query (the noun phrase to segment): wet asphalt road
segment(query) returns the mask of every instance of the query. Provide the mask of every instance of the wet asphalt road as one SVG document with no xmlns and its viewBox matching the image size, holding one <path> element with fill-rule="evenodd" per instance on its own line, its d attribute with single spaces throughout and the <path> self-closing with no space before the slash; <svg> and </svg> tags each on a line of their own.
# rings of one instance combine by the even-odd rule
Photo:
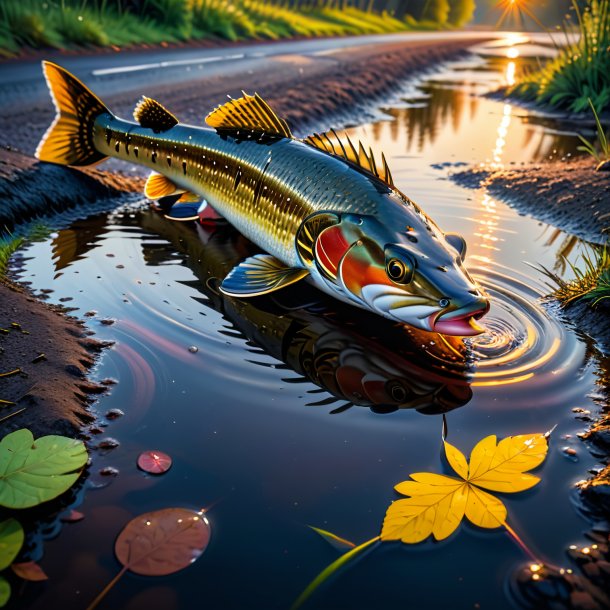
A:
<svg viewBox="0 0 610 610">
<path fill-rule="evenodd" d="M 489 40 L 490 32 L 413 32 L 396 34 L 251 43 L 212 48 L 185 48 L 138 50 L 82 56 L 50 53 L 48 59 L 57 62 L 94 88 L 97 94 L 101 96 L 141 89 L 143 85 L 180 83 L 209 77 L 233 75 L 240 72 L 253 72 L 269 70 L 269 58 L 289 57 L 319 57 L 349 48 L 358 48 L 370 45 L 416 41 L 441 41 L 480 38 Z M 36 104 L 49 98 L 41 72 L 39 58 L 0 63 L 0 108 L 23 103 Z"/>
</svg>

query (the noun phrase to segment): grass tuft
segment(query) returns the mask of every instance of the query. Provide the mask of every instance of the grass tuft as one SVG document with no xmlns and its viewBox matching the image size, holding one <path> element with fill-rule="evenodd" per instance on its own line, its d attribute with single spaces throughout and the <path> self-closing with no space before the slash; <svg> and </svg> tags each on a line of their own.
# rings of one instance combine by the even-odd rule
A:
<svg viewBox="0 0 610 610">
<path fill-rule="evenodd" d="M 560 109 L 578 113 L 587 111 L 590 100 L 599 113 L 610 107 L 610 0 L 586 0 L 583 10 L 577 0 L 572 0 L 573 8 L 577 19 L 576 28 L 577 40 L 571 42 L 569 36 L 572 29 L 569 24 L 564 24 L 564 32 L 566 39 L 566 46 L 561 49 L 557 57 L 540 68 L 526 75 L 522 81 L 510 89 L 509 93 L 528 101 L 534 101 Z"/>
<path fill-rule="evenodd" d="M 554 295 L 564 307 L 574 302 L 582 300 L 589 301 L 595 306 L 602 300 L 610 298 L 610 251 L 607 246 L 602 247 L 594 247 L 588 252 L 581 255 L 580 265 L 569 263 L 574 275 L 574 279 L 570 281 L 563 280 L 556 274 L 548 270 L 544 269 L 545 274 L 557 285 Z"/>
<path fill-rule="evenodd" d="M 578 147 L 578 150 L 586 153 L 593 157 L 599 164 L 598 168 L 602 167 L 607 161 L 610 161 L 610 145 L 608 136 L 605 132 L 599 118 L 598 114 L 590 98 L 589 101 L 596 123 L 597 137 L 597 141 L 591 141 L 578 134 L 578 136 L 583 145 Z"/>
</svg>

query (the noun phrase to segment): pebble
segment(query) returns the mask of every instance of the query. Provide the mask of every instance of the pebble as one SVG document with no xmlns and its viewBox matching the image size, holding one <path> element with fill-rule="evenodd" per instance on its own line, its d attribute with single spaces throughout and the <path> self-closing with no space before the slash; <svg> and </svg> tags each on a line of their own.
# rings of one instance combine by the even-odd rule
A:
<svg viewBox="0 0 610 610">
<path fill-rule="evenodd" d="M 121 410 L 117 408 L 113 408 L 108 411 L 105 415 L 106 419 L 113 420 L 123 416 L 124 412 Z"/>
</svg>

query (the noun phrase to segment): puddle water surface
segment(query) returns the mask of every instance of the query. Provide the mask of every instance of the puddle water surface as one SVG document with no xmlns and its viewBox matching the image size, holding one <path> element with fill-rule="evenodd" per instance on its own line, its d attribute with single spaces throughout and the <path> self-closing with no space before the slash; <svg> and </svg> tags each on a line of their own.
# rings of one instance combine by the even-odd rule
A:
<svg viewBox="0 0 610 610">
<path fill-rule="evenodd" d="M 31 608 L 84 608 L 120 569 L 112 553 L 115 536 L 134 514 L 174 506 L 209 509 L 213 537 L 206 553 L 190 567 L 174 575 L 153 580 L 126 574 L 108 596 L 104 607 L 148 608 L 287 608 L 308 582 L 339 555 L 306 526 L 310 523 L 358 543 L 377 535 L 387 506 L 396 497 L 392 487 L 413 472 L 444 472 L 441 456 L 442 413 L 446 413 L 450 441 L 466 453 L 484 436 L 542 432 L 557 426 L 539 486 L 528 492 L 504 497 L 513 528 L 542 560 L 564 565 L 567 545 L 580 541 L 589 524 L 574 507 L 574 485 L 595 462 L 575 436 L 583 426 L 571 409 L 594 410 L 595 368 L 582 341 L 560 322 L 560 312 L 543 305 L 544 277 L 529 265 L 544 265 L 568 276 L 561 254 L 575 261 L 583 246 L 553 228 L 523 216 L 480 190 L 466 190 L 447 179 L 465 163 L 515 164 L 573 153 L 578 141 L 533 123 L 524 109 L 481 97 L 480 93 L 515 78 L 519 52 L 508 50 L 506 58 L 462 60 L 413 89 L 380 121 L 349 130 L 386 154 L 396 184 L 445 230 L 463 234 L 469 247 L 466 265 L 493 297 L 487 333 L 471 340 L 468 351 L 457 341 L 408 331 L 295 286 L 274 298 L 240 301 L 220 296 L 216 286 L 234 264 L 256 250 L 229 226 L 189 226 L 170 222 L 149 211 L 125 210 L 81 220 L 22 253 L 21 278 L 36 290 L 53 289 L 49 300 L 73 306 L 80 317 L 90 311 L 89 325 L 100 338 L 117 342 L 103 356 L 94 375 L 120 381 L 97 405 L 100 414 L 117 407 L 126 413 L 107 428 L 121 446 L 95 456 L 87 490 L 78 509 L 86 519 L 63 527 L 61 534 L 45 542 L 43 564 L 51 579 L 43 592 L 26 594 L 21 603 Z M 313 599 L 311 608 L 512 608 L 509 576 L 528 559 L 504 531 L 481 531 L 465 524 L 447 541 L 409 547 L 387 543 L 351 566 Z M 136 469 L 137 454 L 152 448 L 171 454 L 174 467 L 162 478 L 146 475 Z M 97 472 L 108 465 L 120 471 L 115 478 L 102 478 Z M 577 450 L 576 461 L 561 452 L 566 445 Z"/>
</svg>

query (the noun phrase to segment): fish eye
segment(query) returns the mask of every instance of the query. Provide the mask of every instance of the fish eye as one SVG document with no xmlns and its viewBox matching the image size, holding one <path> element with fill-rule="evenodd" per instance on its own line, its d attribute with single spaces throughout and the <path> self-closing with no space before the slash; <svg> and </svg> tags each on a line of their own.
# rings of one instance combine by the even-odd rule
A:
<svg viewBox="0 0 610 610">
<path fill-rule="evenodd" d="M 413 267 L 406 262 L 397 258 L 391 258 L 386 265 L 386 271 L 390 279 L 396 283 L 407 284 L 413 279 Z"/>
<path fill-rule="evenodd" d="M 450 300 L 446 298 L 443 298 L 439 300 L 439 306 L 443 308 L 444 308 L 450 305 Z"/>
</svg>

